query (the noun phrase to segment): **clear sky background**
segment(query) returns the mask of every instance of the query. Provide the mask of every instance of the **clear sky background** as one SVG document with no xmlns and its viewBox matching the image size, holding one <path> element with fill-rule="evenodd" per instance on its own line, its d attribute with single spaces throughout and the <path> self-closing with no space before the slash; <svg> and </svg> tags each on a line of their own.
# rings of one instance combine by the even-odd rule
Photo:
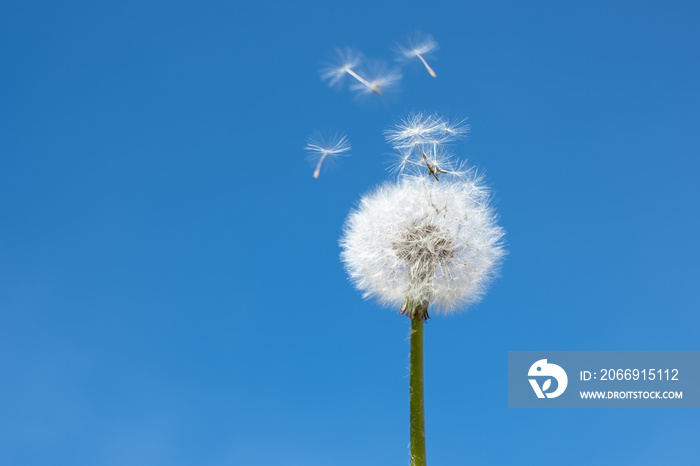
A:
<svg viewBox="0 0 700 466">
<path fill-rule="evenodd" d="M 576 2 L 397 2 L 210 2 L 156 1 L 44 2 L 7 0 L 0 3 L 0 465 L 404 465 L 408 463 L 408 319 L 361 298 L 348 281 L 339 259 L 338 241 L 346 215 L 364 192 L 386 179 L 390 150 L 381 132 L 411 111 L 434 111 L 471 122 L 471 137 L 455 146 L 459 155 L 486 173 L 507 237 L 509 256 L 485 300 L 461 315 L 432 318 L 426 329 L 427 455 L 431 465 L 648 465 L 699 465 L 698 410 L 516 410 L 507 408 L 507 352 L 515 350 L 699 350 L 699 343 L 700 60 L 697 2 L 596 1 Z M 441 47 L 434 59 L 435 80 L 418 65 L 406 68 L 399 93 L 358 103 L 349 91 L 335 91 L 320 81 L 318 70 L 336 46 L 355 46 L 371 57 L 391 59 L 391 47 L 417 29 L 433 34 Z M 354 153 L 315 181 L 302 147 L 313 130 L 344 130 Z"/>
</svg>

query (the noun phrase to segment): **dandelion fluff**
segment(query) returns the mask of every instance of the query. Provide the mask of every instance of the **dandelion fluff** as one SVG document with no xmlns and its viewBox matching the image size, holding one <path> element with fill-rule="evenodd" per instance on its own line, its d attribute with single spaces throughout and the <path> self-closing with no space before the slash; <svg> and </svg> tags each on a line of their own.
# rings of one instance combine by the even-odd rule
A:
<svg viewBox="0 0 700 466">
<path fill-rule="evenodd" d="M 383 62 L 374 60 L 367 61 L 361 53 L 349 48 L 335 50 L 335 60 L 321 69 L 321 78 L 326 81 L 333 87 L 341 87 L 348 76 L 351 80 L 350 89 L 356 92 L 358 96 L 374 93 L 380 95 L 385 91 L 395 86 L 402 78 L 401 73 Z"/>
<path fill-rule="evenodd" d="M 315 166 L 313 177 L 318 179 L 324 161 L 328 162 L 340 156 L 348 156 L 351 149 L 350 143 L 346 136 L 341 133 L 336 133 L 332 135 L 325 136 L 316 131 L 308 140 L 305 148 L 308 152 L 308 158 Z"/>
<path fill-rule="evenodd" d="M 408 45 L 397 45 L 397 59 L 400 61 L 409 61 L 418 58 L 428 72 L 433 78 L 437 77 L 436 73 L 428 63 L 426 59 L 430 54 L 438 49 L 438 44 L 432 36 L 422 33 L 417 33 L 408 40 Z"/>
<path fill-rule="evenodd" d="M 436 114 L 424 114 L 419 112 L 410 114 L 385 132 L 386 139 L 395 148 L 397 158 L 391 170 L 398 175 L 418 175 L 426 172 L 437 179 L 440 172 L 459 176 L 466 175 L 464 166 L 451 154 L 448 148 L 449 144 L 463 137 L 468 133 L 469 127 L 464 120 L 458 120 L 450 121 Z"/>
<path fill-rule="evenodd" d="M 469 125 L 463 120 L 450 121 L 439 115 L 435 114 L 425 114 L 421 112 L 416 112 L 410 114 L 391 128 L 385 131 L 385 135 L 388 142 L 392 144 L 396 149 L 413 148 L 420 146 L 436 144 L 441 145 L 450 143 L 465 136 L 469 131 Z"/>
<path fill-rule="evenodd" d="M 340 85 L 345 77 L 348 76 L 348 71 L 357 68 L 364 59 L 363 55 L 354 49 L 348 48 L 343 49 L 339 48 L 335 50 L 335 56 L 333 62 L 324 65 L 321 71 L 321 78 L 329 83 L 330 86 L 336 86 Z"/>
<path fill-rule="evenodd" d="M 342 248 L 341 258 L 352 281 L 366 298 L 374 298 L 384 305 L 399 308 L 407 302 L 428 303 L 439 313 L 448 313 L 464 309 L 468 305 L 479 301 L 497 272 L 505 253 L 502 240 L 505 232 L 496 223 L 497 217 L 489 202 L 489 192 L 478 178 L 472 176 L 450 181 L 436 181 L 430 178 L 404 177 L 395 183 L 386 183 L 361 199 L 359 207 L 348 216 L 340 243 Z"/>
<path fill-rule="evenodd" d="M 363 82 L 359 81 L 351 85 L 350 89 L 356 92 L 358 96 L 366 95 L 372 93 L 383 94 L 389 91 L 395 90 L 402 78 L 402 74 L 394 67 L 392 67 L 385 62 L 380 60 L 368 60 L 364 68 L 363 73 L 367 79 Z"/>
</svg>

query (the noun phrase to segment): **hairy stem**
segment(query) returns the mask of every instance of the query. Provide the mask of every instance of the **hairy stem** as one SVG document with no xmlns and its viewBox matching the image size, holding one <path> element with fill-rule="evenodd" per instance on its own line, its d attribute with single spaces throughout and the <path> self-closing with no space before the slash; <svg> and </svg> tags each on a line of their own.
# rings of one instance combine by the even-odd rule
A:
<svg viewBox="0 0 700 466">
<path fill-rule="evenodd" d="M 411 466 L 426 466 L 425 431 L 424 400 L 423 355 L 423 337 L 424 321 L 427 314 L 427 304 L 419 304 L 415 309 L 411 322 L 410 345 L 410 372 L 409 379 L 410 391 L 409 395 L 410 411 L 410 448 Z"/>
</svg>

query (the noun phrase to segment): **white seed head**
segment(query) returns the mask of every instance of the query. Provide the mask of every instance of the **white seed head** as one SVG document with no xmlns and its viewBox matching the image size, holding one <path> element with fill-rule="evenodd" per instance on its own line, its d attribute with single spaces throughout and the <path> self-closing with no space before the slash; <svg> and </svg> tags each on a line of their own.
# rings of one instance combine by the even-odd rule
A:
<svg viewBox="0 0 700 466">
<path fill-rule="evenodd" d="M 314 178 L 319 178 L 321 168 L 324 162 L 328 163 L 340 156 L 349 156 L 349 152 L 351 148 L 349 141 L 345 135 L 341 133 L 336 133 L 327 135 L 317 132 L 309 137 L 305 148 L 308 152 L 308 160 L 315 165 Z"/>
<path fill-rule="evenodd" d="M 480 300 L 494 277 L 505 254 L 502 239 L 505 232 L 496 224 L 496 216 L 489 202 L 489 191 L 478 178 L 463 177 L 458 180 L 438 181 L 428 178 L 405 177 L 394 183 L 387 183 L 361 199 L 359 207 L 348 215 L 340 243 L 342 248 L 341 258 L 352 281 L 366 298 L 376 298 L 381 304 L 400 308 L 406 300 L 416 303 L 429 302 L 432 309 L 445 313 L 454 312 Z"/>
</svg>

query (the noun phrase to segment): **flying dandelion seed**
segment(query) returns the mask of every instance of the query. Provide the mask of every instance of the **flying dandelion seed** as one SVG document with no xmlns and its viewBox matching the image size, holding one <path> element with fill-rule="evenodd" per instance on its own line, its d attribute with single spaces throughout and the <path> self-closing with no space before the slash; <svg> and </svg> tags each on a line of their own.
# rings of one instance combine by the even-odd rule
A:
<svg viewBox="0 0 700 466">
<path fill-rule="evenodd" d="M 448 145 L 455 140 L 463 137 L 468 133 L 469 127 L 464 120 L 449 121 L 438 115 L 434 114 L 413 113 L 409 115 L 396 125 L 385 132 L 386 139 L 396 149 L 398 158 L 392 167 L 392 171 L 398 175 L 419 175 L 427 170 L 428 174 L 438 180 L 441 174 L 460 176 L 469 171 L 464 164 L 458 161 L 449 151 Z"/>
<path fill-rule="evenodd" d="M 364 73 L 370 86 L 369 87 L 359 83 L 356 83 L 350 86 L 350 89 L 358 93 L 358 95 L 365 95 L 373 92 L 380 95 L 387 91 L 394 89 L 398 84 L 402 78 L 402 74 L 395 68 L 390 67 L 386 62 L 379 60 L 367 60 Z"/>
<path fill-rule="evenodd" d="M 373 93 L 381 95 L 385 89 L 393 86 L 398 83 L 402 76 L 397 70 L 392 69 L 382 62 L 369 61 L 367 71 L 361 71 L 360 66 L 365 60 L 362 54 L 352 49 L 336 49 L 336 63 L 321 68 L 321 77 L 332 86 L 340 86 L 346 76 L 350 76 L 355 82 L 350 87 L 351 90 L 358 92 L 359 95 Z"/>
<path fill-rule="evenodd" d="M 426 59 L 430 54 L 438 49 L 438 43 L 429 34 L 416 33 L 413 37 L 408 40 L 408 46 L 397 45 L 398 60 L 403 61 L 410 61 L 417 57 L 421 62 L 432 77 L 436 78 L 437 76 L 434 70 L 428 63 Z"/>
<path fill-rule="evenodd" d="M 315 164 L 315 169 L 313 175 L 314 178 L 319 178 L 320 172 L 324 161 L 328 162 L 337 157 L 350 155 L 351 146 L 346 136 L 341 133 L 336 133 L 331 136 L 325 136 L 317 132 L 309 137 L 305 148 L 309 153 L 308 159 Z"/>
</svg>

